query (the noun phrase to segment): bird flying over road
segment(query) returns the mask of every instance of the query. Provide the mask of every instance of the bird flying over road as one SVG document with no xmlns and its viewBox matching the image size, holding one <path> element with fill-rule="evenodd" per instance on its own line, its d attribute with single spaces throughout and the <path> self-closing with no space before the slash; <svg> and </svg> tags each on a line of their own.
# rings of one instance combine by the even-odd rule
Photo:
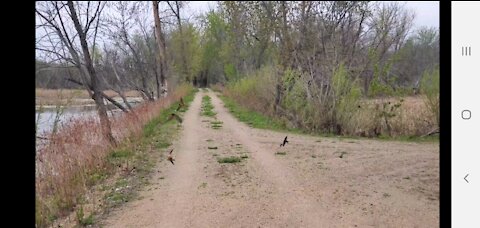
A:
<svg viewBox="0 0 480 228">
<path fill-rule="evenodd" d="M 280 144 L 281 148 L 283 146 L 285 146 L 285 144 L 289 142 L 287 139 L 288 136 L 287 135 L 283 141 L 284 142 Z"/>
<path fill-rule="evenodd" d="M 173 148 L 169 153 L 167 160 L 170 161 L 174 166 L 174 160 L 175 160 L 172 156 Z"/>
</svg>

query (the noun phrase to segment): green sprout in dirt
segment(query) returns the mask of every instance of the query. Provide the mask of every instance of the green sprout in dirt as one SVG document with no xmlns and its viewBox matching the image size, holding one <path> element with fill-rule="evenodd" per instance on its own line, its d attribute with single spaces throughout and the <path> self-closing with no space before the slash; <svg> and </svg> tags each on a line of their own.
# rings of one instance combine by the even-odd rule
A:
<svg viewBox="0 0 480 228">
<path fill-rule="evenodd" d="M 202 99 L 202 110 L 201 115 L 206 116 L 213 117 L 217 114 L 213 111 L 213 109 L 214 108 L 211 102 L 211 98 L 207 95 L 204 95 Z"/>
</svg>

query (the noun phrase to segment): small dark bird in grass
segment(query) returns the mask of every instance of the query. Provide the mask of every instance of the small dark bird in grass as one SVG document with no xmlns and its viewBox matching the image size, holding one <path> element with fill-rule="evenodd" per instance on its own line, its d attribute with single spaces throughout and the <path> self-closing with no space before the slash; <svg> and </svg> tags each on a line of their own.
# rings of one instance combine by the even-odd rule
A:
<svg viewBox="0 0 480 228">
<path fill-rule="evenodd" d="M 183 99 L 184 98 L 180 98 L 180 102 L 178 107 L 177 107 L 176 111 L 178 111 L 183 107 L 185 106 Z"/>
<path fill-rule="evenodd" d="M 287 135 L 283 141 L 284 142 L 280 144 L 281 148 L 283 146 L 285 146 L 285 144 L 289 142 L 287 139 L 288 136 Z"/>
<path fill-rule="evenodd" d="M 169 153 L 167 160 L 170 161 L 174 166 L 174 162 L 175 160 L 172 156 L 173 148 Z"/>
<path fill-rule="evenodd" d="M 182 119 L 176 114 L 175 113 L 171 113 L 171 114 L 167 121 L 169 121 L 173 119 L 174 117 L 178 122 L 182 123 Z"/>
</svg>

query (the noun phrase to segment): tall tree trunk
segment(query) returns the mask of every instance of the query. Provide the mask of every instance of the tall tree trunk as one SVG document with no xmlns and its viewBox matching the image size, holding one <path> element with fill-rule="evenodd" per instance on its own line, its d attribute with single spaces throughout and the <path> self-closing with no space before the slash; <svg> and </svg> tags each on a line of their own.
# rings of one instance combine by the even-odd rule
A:
<svg viewBox="0 0 480 228">
<path fill-rule="evenodd" d="M 157 68 L 159 67 L 155 67 L 154 71 L 155 73 L 156 85 L 157 95 L 156 97 L 158 100 L 161 96 L 162 92 L 160 80 L 159 75 L 158 69 Z"/>
<path fill-rule="evenodd" d="M 181 39 L 180 45 L 181 57 L 183 65 L 183 72 L 187 82 L 190 83 L 190 77 L 187 64 L 185 48 L 185 42 L 183 34 L 183 30 L 182 26 L 180 13 L 180 9 L 178 1 L 175 1 L 176 7 L 176 11 L 175 16 L 176 14 L 177 23 Z"/>
<path fill-rule="evenodd" d="M 102 94 L 101 96 L 100 84 L 98 78 L 95 71 L 89 51 L 88 46 L 86 39 L 86 35 L 83 30 L 79 22 L 76 12 L 74 8 L 73 1 L 68 1 L 67 4 L 69 8 L 71 13 L 71 17 L 74 23 L 75 28 L 79 36 L 80 42 L 84 56 L 84 60 L 86 65 L 87 71 L 90 77 L 91 81 L 91 87 L 93 91 L 93 98 L 97 106 L 97 111 L 99 116 L 103 134 L 106 138 L 112 145 L 116 145 L 116 142 L 112 134 L 110 121 L 109 121 L 105 104 L 104 103 Z"/>
<path fill-rule="evenodd" d="M 167 90 L 166 89 L 165 70 L 166 65 L 165 56 L 165 49 L 161 28 L 161 24 L 159 16 L 158 8 L 158 1 L 152 1 L 153 5 L 154 20 L 155 26 L 155 36 L 157 43 L 158 48 L 159 50 L 159 54 L 157 59 L 157 63 L 159 67 L 160 73 L 160 83 L 163 88 L 162 93 Z"/>
</svg>

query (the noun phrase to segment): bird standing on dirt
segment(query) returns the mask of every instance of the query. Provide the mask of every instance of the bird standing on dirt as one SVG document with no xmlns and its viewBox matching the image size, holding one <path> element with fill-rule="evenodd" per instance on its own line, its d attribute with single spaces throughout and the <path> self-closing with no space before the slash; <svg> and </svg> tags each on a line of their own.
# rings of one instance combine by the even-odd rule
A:
<svg viewBox="0 0 480 228">
<path fill-rule="evenodd" d="M 167 160 L 170 161 L 174 166 L 174 160 L 175 160 L 172 156 L 173 148 L 169 153 Z"/>
<path fill-rule="evenodd" d="M 285 144 L 289 142 L 288 140 L 287 142 L 287 137 L 288 137 L 287 135 L 283 141 L 284 142 L 280 144 L 280 147 L 285 146 Z"/>
</svg>

